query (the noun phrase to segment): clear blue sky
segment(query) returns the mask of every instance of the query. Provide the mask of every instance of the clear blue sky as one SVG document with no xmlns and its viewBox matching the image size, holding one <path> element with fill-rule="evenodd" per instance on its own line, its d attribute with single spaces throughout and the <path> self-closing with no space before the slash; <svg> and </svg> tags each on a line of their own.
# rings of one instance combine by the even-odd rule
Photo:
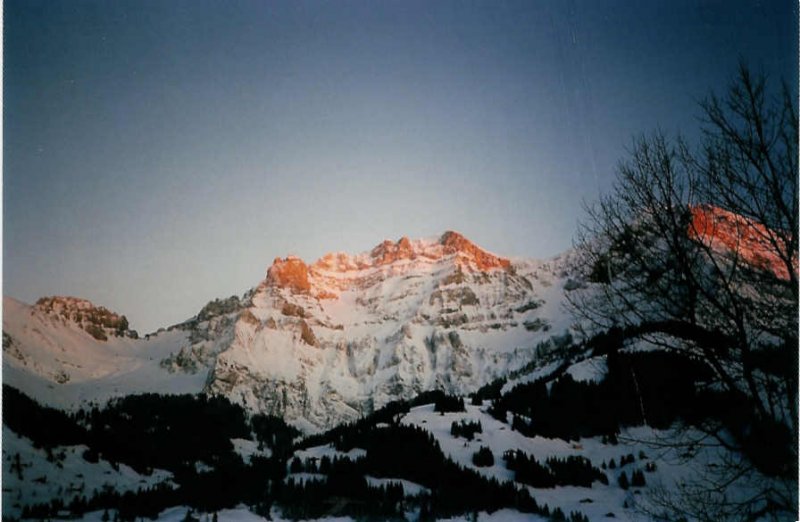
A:
<svg viewBox="0 0 800 522">
<path fill-rule="evenodd" d="M 615 168 L 634 135 L 654 130 L 693 132 L 697 125 L 697 100 L 732 79 L 740 56 L 775 79 L 784 76 L 797 88 L 797 5 L 795 1 L 562 1 L 484 2 L 342 1 L 312 2 L 165 0 L 5 0 L 5 28 L 3 222 L 3 293 L 30 302 L 45 294 L 79 295 L 126 314 L 134 327 L 145 332 L 186 319 L 212 298 L 240 293 L 258 283 L 273 258 L 293 252 L 310 261 L 331 250 L 360 252 L 387 238 L 431 236 L 454 228 L 493 252 L 511 256 L 547 257 L 570 247 L 583 200 L 592 200 L 613 181 Z"/>
</svg>

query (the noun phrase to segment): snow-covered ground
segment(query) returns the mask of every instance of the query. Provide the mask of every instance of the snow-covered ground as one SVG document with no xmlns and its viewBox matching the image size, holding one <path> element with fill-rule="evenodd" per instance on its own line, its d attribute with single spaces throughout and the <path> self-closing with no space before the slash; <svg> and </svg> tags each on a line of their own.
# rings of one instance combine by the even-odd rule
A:
<svg viewBox="0 0 800 522">
<path fill-rule="evenodd" d="M 677 480 L 692 477 L 714 461 L 713 452 L 702 450 L 689 461 L 678 454 L 678 450 L 663 442 L 671 440 L 671 433 L 646 427 L 630 428 L 622 432 L 616 445 L 605 443 L 599 437 L 585 438 L 571 442 L 541 437 L 527 437 L 489 415 L 483 406 L 466 405 L 466 412 L 439 414 L 430 403 L 413 409 L 401 419 L 403 424 L 418 426 L 432 433 L 448 458 L 485 476 L 503 481 L 514 481 L 514 472 L 506 468 L 502 455 L 509 450 L 519 450 L 534 457 L 542 464 L 550 457 L 582 456 L 590 460 L 595 467 L 600 468 L 606 463 L 604 471 L 609 480 L 608 486 L 595 481 L 590 488 L 567 486 L 551 488 L 534 488 L 524 485 L 538 503 L 547 505 L 551 509 L 559 508 L 566 514 L 576 511 L 587 515 L 592 520 L 611 518 L 626 521 L 643 521 L 651 519 L 637 508 L 648 495 L 648 488 L 661 486 L 672 487 Z M 296 452 L 295 456 L 303 461 L 324 456 L 357 458 L 365 455 L 363 450 L 355 448 L 346 453 L 337 451 L 328 444 Z M 482 429 L 472 441 L 452 436 L 450 432 L 452 423 L 465 420 L 480 422 Z M 624 490 L 618 484 L 618 478 L 624 471 L 629 481 L 634 470 L 644 471 L 647 483 L 646 487 Z M 472 464 L 472 455 L 482 447 L 490 447 L 494 457 L 494 466 L 477 467 Z M 478 520 L 537 520 L 529 515 L 504 510 L 491 515 L 485 514 Z M 402 482 L 406 495 L 411 496 L 425 490 L 417 484 L 408 487 L 402 479 L 390 478 L 379 479 L 369 478 L 371 483 Z M 323 479 L 324 475 L 303 473 L 290 475 L 296 480 Z M 596 361 L 588 361 L 592 364 L 582 364 L 576 372 L 580 378 L 589 373 L 588 367 L 596 368 Z M 622 458 L 632 454 L 635 462 L 621 465 Z M 655 470 L 646 472 L 645 467 L 650 463 L 655 463 Z M 607 466 L 612 460 L 616 463 L 612 470 Z"/>
<path fill-rule="evenodd" d="M 551 488 L 534 488 L 526 486 L 535 500 L 553 509 L 558 507 L 567 515 L 573 511 L 581 512 L 593 520 L 606 519 L 611 512 L 616 520 L 633 521 L 647 521 L 653 519 L 642 510 L 648 507 L 650 492 L 663 489 L 674 491 L 677 484 L 700 480 L 731 456 L 715 445 L 708 444 L 702 434 L 690 429 L 658 430 L 648 427 L 625 428 L 619 436 L 619 444 L 604 443 L 600 437 L 583 438 L 571 442 L 537 436 L 526 437 L 485 412 L 485 407 L 466 404 L 466 412 L 441 414 L 433 411 L 433 405 L 425 405 L 414 408 L 402 419 L 402 423 L 421 427 L 433 434 L 445 454 L 453 461 L 487 476 L 503 481 L 512 481 L 515 474 L 504 466 L 503 455 L 507 450 L 519 450 L 534 457 L 542 464 L 550 457 L 582 456 L 590 460 L 593 466 L 600 468 L 606 463 L 605 473 L 609 480 L 608 486 L 595 481 L 590 488 L 567 486 Z M 472 441 L 452 436 L 450 432 L 452 423 L 463 420 L 481 423 L 483 433 L 477 433 Z M 644 471 L 647 485 L 624 490 L 618 484 L 618 478 L 624 471 L 629 481 L 634 470 Z M 494 465 L 489 467 L 477 467 L 472 464 L 472 455 L 483 446 L 490 447 L 494 457 Z M 750 490 L 762 477 L 745 477 L 728 491 L 746 499 Z M 687 445 L 677 446 L 678 437 L 692 440 L 693 452 L 687 456 Z M 578 376 L 594 375 L 587 368 L 588 364 L 579 363 Z M 621 458 L 633 454 L 634 462 L 620 466 Z M 609 467 L 612 458 L 616 464 L 614 470 Z M 648 464 L 655 466 L 655 470 L 646 471 Z M 595 361 L 590 361 L 592 369 L 596 368 Z"/>
<path fill-rule="evenodd" d="M 325 456 L 326 456 L 332 459 L 336 457 L 341 458 L 357 459 L 366 456 L 366 450 L 359 448 L 354 448 L 346 452 L 342 452 L 335 449 L 332 445 L 328 444 L 328 445 L 319 446 L 297 451 L 294 455 L 303 461 L 313 458 L 320 459 Z"/>
<path fill-rule="evenodd" d="M 3 516 L 19 516 L 22 506 L 59 499 L 67 503 L 75 496 L 88 496 L 108 485 L 121 492 L 138 489 L 169 481 L 172 476 L 168 471 L 156 470 L 150 475 L 141 475 L 125 464 L 114 465 L 102 459 L 95 463 L 87 462 L 83 457 L 86 446 L 67 446 L 54 448 L 49 459 L 46 451 L 34 447 L 29 439 L 19 436 L 3 425 L 2 436 L 2 504 Z"/>
<path fill-rule="evenodd" d="M 567 373 L 576 381 L 581 382 L 599 382 L 604 379 L 608 371 L 607 361 L 604 356 L 590 357 L 571 366 L 567 369 Z"/>
<path fill-rule="evenodd" d="M 288 522 L 288 520 L 282 517 L 279 510 L 273 508 L 269 520 L 253 513 L 245 507 L 222 510 L 216 513 L 218 522 L 263 522 L 270 520 L 276 522 Z M 490 514 L 485 512 L 477 513 L 477 522 L 547 522 L 548 519 L 508 509 L 502 509 Z M 183 522 L 188 512 L 200 522 L 213 522 L 214 513 L 199 513 L 183 506 L 166 509 L 156 519 L 161 522 Z M 85 514 L 82 518 L 70 519 L 79 522 L 102 522 L 103 512 L 98 511 Z M 309 519 L 309 522 L 355 522 L 351 517 L 324 517 L 316 519 Z M 472 522 L 472 517 L 463 516 L 443 519 L 443 522 Z"/>
<path fill-rule="evenodd" d="M 525 436 L 487 414 L 484 406 L 466 405 L 466 412 L 440 414 L 429 404 L 411 409 L 402 419 L 401 423 L 423 428 L 433 435 L 448 458 L 485 476 L 504 481 L 514 481 L 514 473 L 506 468 L 502 455 L 509 450 L 520 450 L 543 463 L 551 457 L 583 456 L 607 475 L 609 485 L 596 481 L 589 487 L 566 486 L 550 488 L 535 488 L 519 483 L 518 487 L 527 488 L 535 500 L 551 509 L 559 508 L 567 515 L 574 511 L 584 514 L 591 520 L 613 519 L 634 522 L 653 520 L 641 509 L 648 506 L 651 492 L 663 489 L 674 491 L 676 483 L 696 480 L 715 468 L 727 456 L 717 448 L 705 444 L 700 433 L 689 430 L 656 430 L 647 426 L 622 430 L 617 444 L 608 444 L 596 436 L 575 441 Z M 56 448 L 51 463 L 43 450 L 33 448 L 29 441 L 3 428 L 3 492 L 4 514 L 12 516 L 19 513 L 19 503 L 39 502 L 53 498 L 70 499 L 75 493 L 88 494 L 108 483 L 118 490 L 133 489 L 169 480 L 169 473 L 157 471 L 150 477 L 141 476 L 126 466 L 113 467 L 108 462 L 88 463 L 82 459 L 83 446 Z M 367 455 L 364 449 L 354 448 L 346 452 L 338 451 L 329 444 L 296 451 L 294 456 L 305 462 L 331 457 L 358 459 Z M 401 485 L 407 498 L 429 493 L 425 487 L 398 477 L 366 477 L 369 484 L 379 486 L 396 483 Z M 478 520 L 499 522 L 546 519 L 504 508 L 494 513 L 477 513 Z M 465 420 L 481 423 L 482 429 L 471 441 L 450 435 L 451 423 Z M 242 505 L 236 509 L 219 511 L 217 520 L 254 521 L 261 519 Z M 618 485 L 618 477 L 624 472 L 630 481 L 635 470 L 645 471 L 646 486 L 624 489 Z M 482 447 L 489 447 L 494 457 L 494 466 L 474 467 L 471 456 Z M 163 512 L 158 520 L 172 521 L 183 520 L 189 508 L 176 506 Z M 748 488 L 762 477 L 746 477 L 734 486 L 730 493 L 747 498 Z M 251 441 L 233 439 L 234 445 L 243 456 L 258 454 L 257 446 Z M 324 473 L 288 473 L 286 481 L 326 480 Z M 691 453 L 687 455 L 687 446 L 678 447 L 674 444 L 678 436 L 695 439 Z M 81 520 L 101 521 L 102 511 L 85 515 Z M 198 520 L 212 522 L 212 513 L 193 513 Z M 13 464 L 16 454 L 20 455 L 22 478 Z M 473 520 L 473 514 L 447 519 L 452 521 Z M 279 509 L 273 507 L 272 520 L 282 520 Z M 346 521 L 350 518 L 320 518 L 319 521 Z M 409 512 L 406 519 L 416 520 L 416 513 Z M 634 461 L 622 464 L 624 456 Z"/>
<path fill-rule="evenodd" d="M 430 494 L 430 490 L 416 483 L 404 479 L 392 478 L 378 478 L 369 476 L 365 476 L 367 481 L 371 486 L 378 486 L 382 487 L 394 484 L 399 484 L 403 489 L 404 495 L 407 497 L 414 497 L 425 494 Z"/>
<path fill-rule="evenodd" d="M 270 457 L 272 453 L 270 449 L 266 447 L 259 448 L 259 443 L 252 440 L 237 438 L 231 439 L 235 452 L 241 457 L 245 463 L 250 463 L 253 456 L 262 457 Z"/>
</svg>

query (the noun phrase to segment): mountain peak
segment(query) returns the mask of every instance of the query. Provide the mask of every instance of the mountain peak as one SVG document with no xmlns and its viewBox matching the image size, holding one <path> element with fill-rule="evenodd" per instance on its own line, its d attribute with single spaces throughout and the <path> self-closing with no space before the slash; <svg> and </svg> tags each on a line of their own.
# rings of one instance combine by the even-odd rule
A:
<svg viewBox="0 0 800 522">
<path fill-rule="evenodd" d="M 267 273 L 267 284 L 274 287 L 287 288 L 294 293 L 312 293 L 320 297 L 331 297 L 335 294 L 324 287 L 312 292 L 316 280 L 338 274 L 353 273 L 353 278 L 358 271 L 381 267 L 388 267 L 401 262 L 407 267 L 408 262 L 433 263 L 452 261 L 460 270 L 484 272 L 497 269 L 508 269 L 511 265 L 510 260 L 492 254 L 480 248 L 461 234 L 454 231 L 447 231 L 437 239 L 409 239 L 406 235 L 397 240 L 384 240 L 368 252 L 356 255 L 351 255 L 339 252 L 326 254 L 311 265 L 307 265 L 303 260 L 297 257 L 276 258 Z"/>
<path fill-rule="evenodd" d="M 453 231 L 447 231 L 440 237 L 440 243 L 444 248 L 446 254 L 456 254 L 465 258 L 468 266 L 473 265 L 479 271 L 485 271 L 498 268 L 508 269 L 511 264 L 509 259 L 499 257 L 485 251 L 470 241 L 460 233 Z"/>
<path fill-rule="evenodd" d="M 690 237 L 706 242 L 714 248 L 736 253 L 744 261 L 752 266 L 772 272 L 779 279 L 789 280 L 789 273 L 785 265 L 773 248 L 769 244 L 767 238 L 771 235 L 771 231 L 764 225 L 746 217 L 710 204 L 690 206 L 691 220 L 689 232 Z"/>
<path fill-rule="evenodd" d="M 59 314 L 65 311 L 74 311 L 78 310 L 85 311 L 90 311 L 98 308 L 90 301 L 86 299 L 72 296 L 46 296 L 38 299 L 35 304 L 36 309 L 49 313 L 55 313 Z"/>
<path fill-rule="evenodd" d="M 296 293 L 308 293 L 311 287 L 309 280 L 309 268 L 303 260 L 295 256 L 289 256 L 282 259 L 279 257 L 275 258 L 272 265 L 268 270 L 267 275 L 267 283 L 273 286 L 284 288 L 288 288 Z"/>
<path fill-rule="evenodd" d="M 417 249 L 415 249 L 408 237 L 404 236 L 396 242 L 386 240 L 371 250 L 370 254 L 376 266 L 389 264 L 402 259 L 415 259 L 418 254 Z"/>
<path fill-rule="evenodd" d="M 104 341 L 108 339 L 108 335 L 134 337 L 138 337 L 135 331 L 129 330 L 128 322 L 126 317 L 111 311 L 104 307 L 95 305 L 86 299 L 70 296 L 47 296 L 37 300 L 34 308 L 48 315 L 60 317 L 75 323 L 97 340 Z"/>
</svg>

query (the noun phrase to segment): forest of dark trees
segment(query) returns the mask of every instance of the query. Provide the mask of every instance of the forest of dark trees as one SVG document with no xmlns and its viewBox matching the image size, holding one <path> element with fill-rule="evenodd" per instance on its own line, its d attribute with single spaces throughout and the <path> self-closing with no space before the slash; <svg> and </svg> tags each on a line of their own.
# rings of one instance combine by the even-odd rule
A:
<svg viewBox="0 0 800 522">
<path fill-rule="evenodd" d="M 605 473 L 592 465 L 590 461 L 584 457 L 572 456 L 561 459 L 553 458 L 547 459 L 545 464 L 539 463 L 535 458 L 517 450 L 506 452 L 503 457 L 507 468 L 515 472 L 515 480 L 529 485 L 536 488 L 552 488 L 558 486 L 571 486 L 590 487 L 595 480 L 608 486 L 609 481 Z"/>
<path fill-rule="evenodd" d="M 566 372 L 553 379 L 542 379 L 518 385 L 493 402 L 489 411 L 497 420 L 505 421 L 508 412 L 514 413 L 512 427 L 528 436 L 538 435 L 569 440 L 592 436 L 617 434 L 622 427 L 645 425 L 664 429 L 680 418 L 688 422 L 700 421 L 711 415 L 723 416 L 731 412 L 735 405 L 726 403 L 724 395 L 703 390 L 703 385 L 708 379 L 709 370 L 704 365 L 681 354 L 658 351 L 625 353 L 612 350 L 606 356 L 608 371 L 601 382 L 576 381 Z"/>
<path fill-rule="evenodd" d="M 128 465 L 144 474 L 160 468 L 173 472 L 173 482 L 123 493 L 107 488 L 92 493 L 25 507 L 23 518 L 48 518 L 65 509 L 77 515 L 90 511 L 110 510 L 118 520 L 133 520 L 139 517 L 153 518 L 170 506 L 185 505 L 202 512 L 213 512 L 243 503 L 264 516 L 276 505 L 287 518 L 300 519 L 331 514 L 384 519 L 400 517 L 409 509 L 418 511 L 422 520 L 507 508 L 578 522 L 586 519 L 576 512 L 568 516 L 539 505 L 523 488 L 486 478 L 447 459 L 434 437 L 422 428 L 398 424 L 399 417 L 413 406 L 437 401 L 446 407 L 463 408 L 463 402 L 439 392 L 426 393 L 412 401 L 396 401 L 353 424 L 340 426 L 326 433 L 297 441 L 299 433 L 279 419 L 258 414 L 248 419 L 241 408 L 223 398 L 200 396 L 169 396 L 146 394 L 115 400 L 104 406 L 69 414 L 43 406 L 11 387 L 3 386 L 3 402 L 7 426 L 41 448 L 80 444 L 89 446 L 83 457 L 89 461 L 105 460 Z M 325 458 L 318 463 L 288 460 L 295 450 L 330 442 L 342 452 L 358 447 L 367 451 L 363 459 Z M 253 456 L 247 464 L 232 450 L 231 437 L 255 438 L 273 450 L 270 457 Z M 399 486 L 369 486 L 364 475 L 405 479 L 425 487 L 429 492 L 414 498 L 404 498 Z M 298 482 L 286 477 L 289 470 L 320 473 L 325 479 Z M 197 471 L 195 462 L 208 464 L 207 471 Z"/>
</svg>

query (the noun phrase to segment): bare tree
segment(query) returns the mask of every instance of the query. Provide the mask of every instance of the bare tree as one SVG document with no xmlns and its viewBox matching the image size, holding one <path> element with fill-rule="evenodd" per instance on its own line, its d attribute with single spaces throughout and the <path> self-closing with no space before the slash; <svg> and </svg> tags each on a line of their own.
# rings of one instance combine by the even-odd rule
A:
<svg viewBox="0 0 800 522">
<path fill-rule="evenodd" d="M 681 138 L 671 140 L 662 134 L 636 139 L 628 158 L 619 165 L 617 182 L 612 191 L 590 207 L 578 239 L 579 258 L 587 280 L 595 283 L 568 295 L 575 314 L 598 330 L 620 327 L 631 340 L 645 341 L 705 362 L 715 377 L 709 386 L 738 405 L 735 417 L 708 418 L 700 427 L 719 445 L 744 457 L 748 469 L 770 478 L 768 487 L 743 505 L 731 502 L 713 512 L 734 519 L 796 510 L 797 450 L 798 260 L 798 121 L 793 99 L 785 85 L 781 96 L 771 96 L 764 76 L 755 77 L 744 65 L 724 96 L 711 95 L 701 103 L 703 132 L 702 145 L 694 149 Z M 795 494 L 774 493 L 774 479 L 789 487 Z M 740 465 L 726 467 L 726 471 L 743 477 Z M 695 499 L 709 495 L 709 491 L 697 492 Z"/>
</svg>

